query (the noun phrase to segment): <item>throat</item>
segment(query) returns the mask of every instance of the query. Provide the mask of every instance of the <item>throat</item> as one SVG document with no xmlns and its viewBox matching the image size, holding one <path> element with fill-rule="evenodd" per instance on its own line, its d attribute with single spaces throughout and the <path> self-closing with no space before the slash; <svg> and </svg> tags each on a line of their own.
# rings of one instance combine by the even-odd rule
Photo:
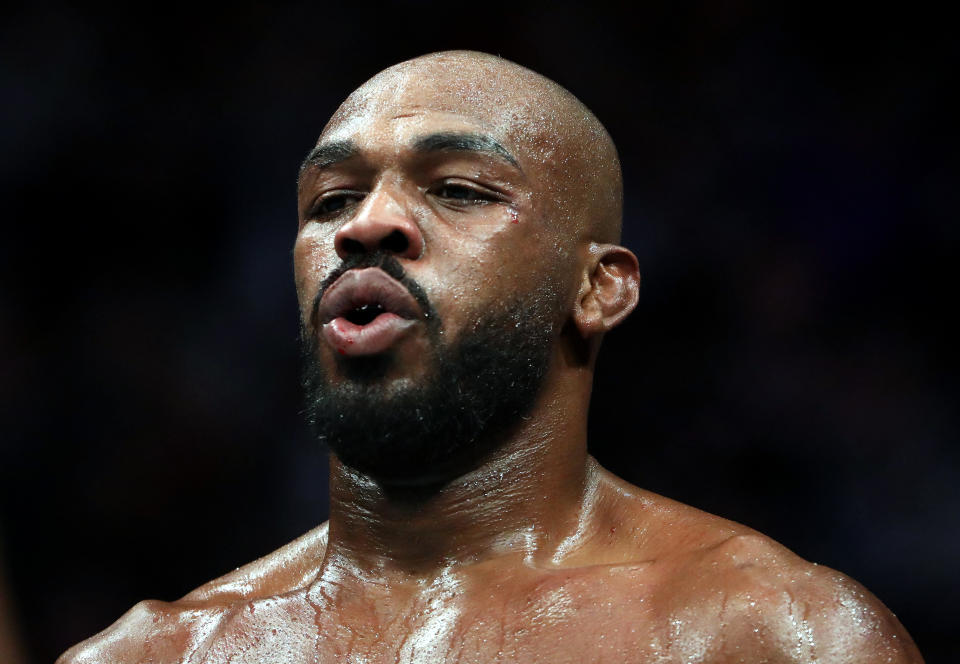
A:
<svg viewBox="0 0 960 664">
<path fill-rule="evenodd" d="M 428 578 L 450 565 L 471 564 L 508 556 L 531 561 L 553 558 L 557 544 L 566 540 L 571 528 L 576 530 L 589 475 L 593 475 L 584 455 L 565 468 L 555 466 L 547 473 L 542 459 L 535 459 L 539 450 L 529 448 L 498 459 L 437 489 L 386 487 L 331 459 L 330 552 L 351 560 L 358 569 L 378 569 L 381 574 Z M 549 504 L 536 498 L 551 495 Z"/>
</svg>

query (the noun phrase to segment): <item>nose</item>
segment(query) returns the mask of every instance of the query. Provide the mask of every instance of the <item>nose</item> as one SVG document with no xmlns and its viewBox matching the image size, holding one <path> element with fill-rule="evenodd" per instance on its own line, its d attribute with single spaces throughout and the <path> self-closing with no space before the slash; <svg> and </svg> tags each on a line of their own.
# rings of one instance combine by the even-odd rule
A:
<svg viewBox="0 0 960 664">
<path fill-rule="evenodd" d="M 422 254 L 424 246 L 420 228 L 408 210 L 398 199 L 398 192 L 392 192 L 384 187 L 379 187 L 365 196 L 354 216 L 337 231 L 334 238 L 335 250 L 342 260 L 352 255 L 382 251 L 390 253 L 399 257 L 416 259 Z"/>
</svg>

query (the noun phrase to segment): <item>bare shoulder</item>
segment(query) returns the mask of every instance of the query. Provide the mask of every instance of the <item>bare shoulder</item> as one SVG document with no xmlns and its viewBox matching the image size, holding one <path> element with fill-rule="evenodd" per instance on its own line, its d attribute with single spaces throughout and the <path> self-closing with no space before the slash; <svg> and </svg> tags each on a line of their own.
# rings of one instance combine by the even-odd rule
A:
<svg viewBox="0 0 960 664">
<path fill-rule="evenodd" d="M 182 601 L 193 602 L 216 602 L 245 601 L 288 593 L 307 586 L 316 574 L 325 552 L 328 538 L 328 524 L 324 523 L 275 551 L 267 555 L 203 585 L 186 595 Z"/>
<path fill-rule="evenodd" d="M 736 535 L 704 552 L 694 566 L 700 573 L 690 575 L 689 580 L 707 577 L 705 587 L 712 588 L 721 601 L 720 622 L 733 624 L 730 633 L 747 641 L 759 635 L 778 651 L 798 661 L 918 663 L 923 661 L 909 634 L 890 610 L 862 585 L 840 572 L 805 560 L 769 538 L 758 533 Z"/>
<path fill-rule="evenodd" d="M 149 661 L 158 663 L 190 661 L 192 654 L 200 652 L 214 638 L 223 622 L 246 603 L 259 599 L 286 594 L 308 586 L 316 572 L 325 552 L 327 539 L 327 524 L 323 524 L 277 550 L 261 558 L 201 586 L 173 603 L 147 599 L 137 604 L 107 629 L 68 650 L 57 660 L 57 664 L 117 663 Z"/>
<path fill-rule="evenodd" d="M 704 634 L 714 631 L 719 634 L 714 647 L 735 659 L 745 653 L 765 651 L 792 661 L 922 663 L 922 659 L 909 635 L 889 609 L 859 583 L 837 571 L 805 560 L 770 538 L 750 528 L 632 486 L 610 474 L 603 479 L 620 505 L 614 513 L 619 524 L 631 533 L 626 542 L 635 552 L 635 563 L 646 562 L 647 580 L 654 578 L 671 624 Z"/>
<path fill-rule="evenodd" d="M 604 562 L 640 563 L 654 561 L 674 561 L 694 556 L 738 536 L 761 536 L 750 528 L 632 485 L 596 464 L 597 487 L 593 498 L 594 544 L 591 558 L 595 558 L 597 552 L 603 552 Z"/>
</svg>

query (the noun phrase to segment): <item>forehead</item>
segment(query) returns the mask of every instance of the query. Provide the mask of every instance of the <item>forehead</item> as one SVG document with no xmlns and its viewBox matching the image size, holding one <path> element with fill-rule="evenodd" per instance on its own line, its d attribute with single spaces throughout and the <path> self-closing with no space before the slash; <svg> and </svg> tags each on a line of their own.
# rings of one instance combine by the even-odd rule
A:
<svg viewBox="0 0 960 664">
<path fill-rule="evenodd" d="M 331 119 L 320 138 L 320 142 L 362 139 L 369 136 L 389 137 L 399 141 L 420 130 L 453 130 L 480 131 L 522 152 L 535 150 L 539 137 L 549 134 L 555 119 L 554 104 L 548 103 L 546 91 L 537 89 L 523 74 L 485 63 L 438 63 L 426 65 L 406 64 L 386 70 L 363 85 L 346 100 Z"/>
</svg>

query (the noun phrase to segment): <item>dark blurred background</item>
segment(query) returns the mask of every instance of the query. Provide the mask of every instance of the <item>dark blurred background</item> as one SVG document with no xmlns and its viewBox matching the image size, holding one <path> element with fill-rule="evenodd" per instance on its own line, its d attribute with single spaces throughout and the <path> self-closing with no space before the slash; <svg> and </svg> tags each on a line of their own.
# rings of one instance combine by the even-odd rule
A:
<svg viewBox="0 0 960 664">
<path fill-rule="evenodd" d="M 45 2 L 9 12 L 0 26 L 0 161 L 4 224 L 0 250 L 0 551 L 6 577 L 5 601 L 29 661 L 49 662 L 66 647 L 102 629 L 141 598 L 171 599 L 286 542 L 326 518 L 326 461 L 299 417 L 296 308 L 289 260 L 295 229 L 294 181 L 297 166 L 340 101 L 365 79 L 391 63 L 429 51 L 465 46 L 497 53 L 540 71 L 574 91 L 606 124 L 621 150 L 626 186 L 625 243 L 638 254 L 645 279 L 638 312 L 607 340 L 594 399 L 590 445 L 602 463 L 634 483 L 757 528 L 809 559 L 843 570 L 869 587 L 900 617 L 931 663 L 955 655 L 960 465 L 954 274 L 957 248 L 956 83 L 955 39 L 944 16 L 894 9 L 789 10 L 764 1 L 671 3 L 639 10 L 547 4 L 454 6 L 427 1 L 388 6 L 306 3 L 278 7 L 242 0 L 223 13 L 193 5 L 80 8 Z"/>
</svg>

